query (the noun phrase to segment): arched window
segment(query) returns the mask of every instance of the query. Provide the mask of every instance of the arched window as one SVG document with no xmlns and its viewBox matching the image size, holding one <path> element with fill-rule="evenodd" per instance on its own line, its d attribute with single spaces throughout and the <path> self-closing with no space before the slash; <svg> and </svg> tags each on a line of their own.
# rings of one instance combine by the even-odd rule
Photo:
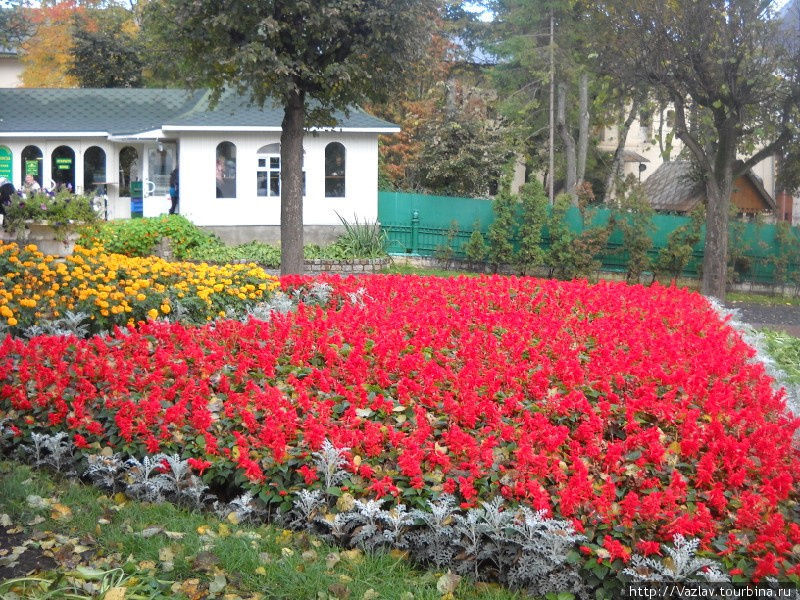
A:
<svg viewBox="0 0 800 600">
<path fill-rule="evenodd" d="M 332 142 L 327 145 L 325 149 L 325 197 L 345 197 L 345 147 L 340 142 Z"/>
<path fill-rule="evenodd" d="M 106 154 L 104 150 L 97 146 L 93 146 L 84 151 L 84 170 L 83 191 L 88 194 L 93 191 L 100 184 L 106 182 Z"/>
<path fill-rule="evenodd" d="M 140 178 L 138 163 L 138 153 L 134 147 L 130 146 L 125 146 L 120 150 L 119 159 L 119 192 L 121 197 L 130 197 L 130 186 L 131 182 Z"/>
<path fill-rule="evenodd" d="M 225 141 L 218 144 L 216 151 L 216 198 L 236 198 L 236 148 L 233 143 Z"/>
<path fill-rule="evenodd" d="M 26 175 L 32 175 L 41 188 L 43 184 L 43 154 L 40 148 L 36 146 L 30 145 L 23 149 L 21 156 L 23 171 L 23 182 Z"/>
<path fill-rule="evenodd" d="M 257 196 L 264 197 L 280 197 L 280 144 L 274 143 L 262 147 L 258 150 L 257 157 L 257 167 L 256 171 L 257 179 Z"/>
<path fill-rule="evenodd" d="M 67 187 L 74 191 L 75 187 L 75 153 L 73 149 L 68 146 L 59 146 L 52 152 L 51 159 L 51 177 L 57 187 Z"/>
</svg>

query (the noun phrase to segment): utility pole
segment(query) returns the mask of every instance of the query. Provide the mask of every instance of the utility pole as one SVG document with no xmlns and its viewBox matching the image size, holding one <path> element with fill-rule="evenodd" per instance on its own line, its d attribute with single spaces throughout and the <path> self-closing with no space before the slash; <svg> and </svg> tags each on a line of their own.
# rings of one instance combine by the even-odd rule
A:
<svg viewBox="0 0 800 600">
<path fill-rule="evenodd" d="M 550 66 L 550 96 L 549 119 L 549 168 L 548 173 L 549 183 L 549 201 L 552 206 L 554 203 L 554 81 L 555 77 L 554 46 L 554 10 L 551 5 L 550 18 L 550 37 L 549 44 Z"/>
</svg>

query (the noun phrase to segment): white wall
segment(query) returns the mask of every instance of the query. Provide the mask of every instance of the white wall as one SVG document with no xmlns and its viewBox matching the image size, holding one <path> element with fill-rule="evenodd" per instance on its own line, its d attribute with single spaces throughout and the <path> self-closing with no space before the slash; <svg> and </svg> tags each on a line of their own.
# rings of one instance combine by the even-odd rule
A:
<svg viewBox="0 0 800 600">
<path fill-rule="evenodd" d="M 236 134 L 183 132 L 179 136 L 180 212 L 197 225 L 280 225 L 280 199 L 275 197 L 258 197 L 256 187 L 257 152 L 262 146 L 279 142 L 280 133 L 240 133 Z M 349 221 L 356 215 L 359 220 L 377 221 L 378 146 L 376 134 L 348 133 L 322 133 L 317 135 L 307 135 L 304 140 L 306 183 L 303 217 L 305 225 L 340 225 L 336 212 Z M 346 188 L 344 198 L 324 198 L 324 160 L 325 146 L 334 140 L 344 144 L 346 152 L 345 168 Z M 224 141 L 235 143 L 237 173 L 236 198 L 216 198 L 215 169 L 217 144 Z"/>
<path fill-rule="evenodd" d="M 646 180 L 664 161 L 658 141 L 659 123 L 663 120 L 663 136 L 665 141 L 671 130 L 672 121 L 667 116 L 667 112 L 672 110 L 669 104 L 661 114 L 656 110 L 652 116 L 652 126 L 649 130 L 642 126 L 638 115 L 632 124 L 625 141 L 625 148 L 635 152 L 646 158 L 650 162 L 645 162 L 646 168 L 641 174 L 641 181 Z M 776 165 L 774 157 L 770 156 L 754 166 L 752 170 L 754 174 L 761 178 L 765 189 L 774 199 L 776 195 L 775 185 Z M 598 145 L 598 149 L 612 153 L 616 148 L 619 129 L 615 126 L 604 128 L 602 139 Z M 629 162 L 623 164 L 623 176 L 632 175 L 638 178 L 639 162 Z M 676 160 L 684 145 L 680 139 L 673 137 L 670 155 L 670 160 Z"/>
<path fill-rule="evenodd" d="M 18 87 L 22 85 L 21 77 L 24 68 L 18 57 L 14 56 L 0 56 L 0 88 Z"/>
</svg>

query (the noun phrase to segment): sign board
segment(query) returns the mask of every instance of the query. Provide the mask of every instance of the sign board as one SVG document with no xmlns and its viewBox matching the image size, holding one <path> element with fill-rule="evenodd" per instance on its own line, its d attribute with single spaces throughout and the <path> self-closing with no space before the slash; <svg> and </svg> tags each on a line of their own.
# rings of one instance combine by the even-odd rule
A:
<svg viewBox="0 0 800 600">
<path fill-rule="evenodd" d="M 12 154 L 10 149 L 5 146 L 0 146 L 0 176 L 10 181 L 12 180 Z"/>
<path fill-rule="evenodd" d="M 130 184 L 131 206 L 131 218 L 143 217 L 143 181 L 132 181 Z"/>
<path fill-rule="evenodd" d="M 68 170 L 72 168 L 72 158 L 55 158 L 55 163 L 58 170 Z"/>
<path fill-rule="evenodd" d="M 25 160 L 25 175 L 31 175 L 38 178 L 39 172 L 39 160 Z"/>
<path fill-rule="evenodd" d="M 140 199 L 143 198 L 143 181 L 132 181 L 130 184 L 130 192 L 131 198 L 136 198 Z"/>
</svg>

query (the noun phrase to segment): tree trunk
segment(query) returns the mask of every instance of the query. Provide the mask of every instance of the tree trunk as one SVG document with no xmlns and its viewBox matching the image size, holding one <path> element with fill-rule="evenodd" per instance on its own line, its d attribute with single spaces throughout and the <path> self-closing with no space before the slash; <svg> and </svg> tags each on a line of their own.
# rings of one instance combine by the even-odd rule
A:
<svg viewBox="0 0 800 600">
<path fill-rule="evenodd" d="M 706 185 L 707 204 L 705 244 L 702 269 L 701 294 L 714 297 L 720 300 L 724 300 L 726 292 L 727 270 L 728 226 L 730 199 L 732 188 L 732 177 L 723 177 L 723 181 L 719 183 L 710 178 Z"/>
<path fill-rule="evenodd" d="M 282 122 L 281 145 L 281 275 L 304 273 L 303 242 L 302 168 L 305 109 L 305 96 L 303 92 L 294 92 L 287 100 L 284 110 L 284 117 Z"/>
<path fill-rule="evenodd" d="M 577 167 L 576 180 L 579 184 L 583 182 L 585 178 L 586 164 L 587 160 L 590 117 L 588 107 L 588 91 L 589 81 L 588 74 L 583 73 L 580 79 L 579 102 L 579 130 L 577 156 Z"/>
<path fill-rule="evenodd" d="M 558 94 L 557 107 L 557 126 L 563 143 L 565 148 L 566 168 L 566 172 L 565 191 L 571 195 L 574 204 L 578 199 L 575 192 L 576 180 L 576 147 L 575 142 L 566 125 L 566 87 L 563 83 L 558 85 L 557 94 Z"/>
<path fill-rule="evenodd" d="M 618 142 L 613 156 L 612 163 L 606 182 L 604 201 L 605 205 L 610 203 L 615 190 L 617 178 L 619 174 L 622 161 L 622 157 L 628 133 L 630 128 L 638 113 L 640 104 L 639 98 L 634 98 L 629 112 L 622 126 L 618 132 Z"/>
<path fill-rule="evenodd" d="M 715 126 L 718 136 L 718 143 L 713 168 L 709 174 L 706 185 L 707 199 L 706 233 L 701 288 L 703 294 L 724 300 L 726 292 L 728 252 L 728 227 L 730 200 L 733 187 L 737 140 L 734 123 L 721 112 L 715 115 Z"/>
</svg>

